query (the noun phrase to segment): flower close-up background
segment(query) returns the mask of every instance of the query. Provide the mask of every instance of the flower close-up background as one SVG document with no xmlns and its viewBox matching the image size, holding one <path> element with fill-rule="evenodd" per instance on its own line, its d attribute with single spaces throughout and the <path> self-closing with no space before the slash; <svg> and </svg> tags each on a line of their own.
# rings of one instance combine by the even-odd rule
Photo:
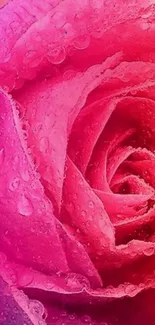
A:
<svg viewBox="0 0 155 325">
<path fill-rule="evenodd" d="M 155 325 L 155 123 L 155 0 L 0 0 L 0 324 L 7 325 Z"/>
</svg>

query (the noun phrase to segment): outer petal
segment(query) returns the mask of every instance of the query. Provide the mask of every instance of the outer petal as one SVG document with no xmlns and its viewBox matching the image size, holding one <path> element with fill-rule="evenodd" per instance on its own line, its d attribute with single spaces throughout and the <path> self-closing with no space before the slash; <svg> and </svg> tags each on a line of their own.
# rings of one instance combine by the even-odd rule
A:
<svg viewBox="0 0 155 325">
<path fill-rule="evenodd" d="M 51 63 L 58 64 L 64 61 L 65 57 L 71 55 L 71 49 L 76 49 L 75 54 L 71 60 L 74 65 L 83 62 L 83 67 L 92 65 L 92 62 L 98 63 L 107 57 L 114 54 L 121 48 L 125 54 L 125 56 L 133 59 L 133 55 L 139 59 L 139 55 L 146 53 L 146 49 L 153 52 L 154 50 L 154 37 L 153 22 L 154 12 L 152 4 L 152 0 L 146 0 L 122 1 L 114 1 L 110 3 L 102 0 L 97 1 L 91 0 L 82 1 L 66 0 L 65 1 L 53 0 L 44 1 L 40 0 L 19 0 L 13 0 L 1 9 L 0 14 L 1 27 L 0 36 L 2 44 L 0 55 L 0 85 L 7 86 L 11 89 L 15 86 L 18 87 L 22 84 L 23 80 L 32 79 L 43 66 L 50 66 L 49 62 Z M 79 50 L 83 50 L 82 55 L 82 61 Z M 134 43 L 134 51 L 131 51 L 132 45 Z M 119 32 L 123 27 L 124 33 Z M 88 48 L 88 51 L 83 49 Z M 145 57 L 148 58 L 148 53 Z"/>
<path fill-rule="evenodd" d="M 106 212 L 102 203 L 98 197 L 85 180 L 82 175 L 71 160 L 67 158 L 65 179 L 64 184 L 63 203 L 65 208 L 68 212 L 70 216 L 69 219 L 69 224 L 73 224 L 76 228 L 81 234 L 82 240 L 85 244 L 88 249 L 93 250 L 93 255 L 99 254 L 103 254 L 104 250 L 111 248 L 115 242 L 113 225 L 110 221 L 109 217 Z M 63 222 L 68 222 L 68 220 L 65 220 L 65 215 Z"/>
<path fill-rule="evenodd" d="M 1 187 L 0 204 L 1 230 L 0 228 L 0 244 L 2 249 L 8 252 L 8 255 L 21 261 L 26 264 L 30 265 L 47 272 L 62 272 L 66 273 L 70 270 L 86 275 L 90 273 L 91 280 L 100 283 L 99 277 L 88 256 L 83 247 L 77 243 L 73 237 L 69 237 L 58 221 L 54 216 L 52 206 L 46 197 L 29 155 L 25 144 L 16 109 L 10 98 L 2 90 L 0 93 L 0 127 L 1 131 L 0 144 L 0 161 L 1 165 L 0 180 Z M 83 264 L 78 262 L 82 255 Z"/>
<path fill-rule="evenodd" d="M 0 324 L 5 325 L 19 325 L 23 324 L 32 325 L 45 325 L 46 323 L 42 317 L 45 310 L 43 306 L 39 301 L 33 300 L 29 300 L 27 296 L 23 292 L 18 290 L 15 286 L 16 282 L 16 278 L 14 273 L 10 266 L 6 265 L 5 256 L 4 254 L 0 254 Z"/>
<path fill-rule="evenodd" d="M 20 325 L 25 323 L 28 325 L 37 324 L 35 325 L 39 324 L 37 321 L 35 322 L 32 321 L 27 314 L 23 307 L 22 309 L 19 303 L 15 298 L 16 296 L 21 298 L 24 300 L 24 295 L 21 295 L 21 297 L 20 297 L 20 293 L 17 291 L 10 291 L 9 287 L 5 281 L 0 277 L 0 323 L 3 325 Z M 46 323 L 42 321 L 44 325 Z"/>
<path fill-rule="evenodd" d="M 51 306 L 47 306 L 48 316 L 47 320 L 48 320 L 50 325 L 58 325 L 62 324 L 67 325 L 83 325 L 87 324 L 92 325 L 137 325 L 142 325 L 153 324 L 155 315 L 154 308 L 154 304 L 155 290 L 151 290 L 144 293 L 133 299 L 126 299 L 108 304 L 106 306 L 102 303 L 98 301 L 98 305 L 92 303 L 87 306 L 81 304 L 78 306 L 74 305 L 69 308 L 69 307 L 62 304 L 61 308 L 56 305 L 53 309 Z"/>
<path fill-rule="evenodd" d="M 98 86 L 103 80 L 107 78 L 107 70 L 116 66 L 120 62 L 121 54 L 119 53 L 112 57 L 108 58 L 103 64 L 91 67 L 84 73 L 79 73 L 74 76 L 72 74 L 69 79 L 65 78 L 52 79 L 34 82 L 17 93 L 15 96 L 18 101 L 23 107 L 23 119 L 28 122 L 28 127 L 26 127 L 28 134 L 28 144 L 32 149 L 32 153 L 34 157 L 37 157 L 38 168 L 42 178 L 45 181 L 46 187 L 51 195 L 53 200 L 59 208 L 61 199 L 63 180 L 68 137 L 72 126 L 75 119 L 85 103 L 88 94 Z"/>
<path fill-rule="evenodd" d="M 0 320 L 2 325 L 22 324 L 24 322 L 29 325 L 60 324 L 70 325 L 74 324 L 83 325 L 89 323 L 92 325 L 112 325 L 121 324 L 134 325 L 141 324 L 141 320 L 143 320 L 142 324 L 147 325 L 148 320 L 151 325 L 154 318 L 154 310 L 153 306 L 154 294 L 154 290 L 145 292 L 134 297 L 136 293 L 140 292 L 145 287 L 153 286 L 153 278 L 149 274 L 149 279 L 147 279 L 143 286 L 144 287 L 125 283 L 116 288 L 108 287 L 99 291 L 91 291 L 87 287 L 87 292 L 83 292 L 77 287 L 78 283 L 76 281 L 76 288 L 74 287 L 74 293 L 67 295 L 67 291 L 63 290 L 62 285 L 61 278 L 60 276 L 59 282 L 60 286 L 58 291 L 58 284 L 56 287 L 52 287 L 53 281 L 50 282 L 50 277 L 42 275 L 41 282 L 38 281 L 40 277 L 38 272 L 34 272 L 18 265 L 12 265 L 5 261 L 5 257 L 2 253 L 0 256 L 0 274 L 1 278 L 0 282 L 1 286 L 0 294 L 1 302 L 1 316 Z M 20 291 L 15 288 L 15 285 L 30 288 L 27 292 L 31 295 L 41 298 L 46 308 L 46 312 L 41 302 L 34 300 L 30 300 Z M 107 300 L 111 301 L 111 297 L 116 298 L 124 297 L 125 296 L 132 297 L 132 301 L 126 298 L 104 305 Z M 46 290 L 46 294 L 42 292 L 36 288 Z M 47 291 L 51 291 L 50 297 L 47 295 Z M 47 317 L 45 322 L 43 319 L 43 314 Z M 68 289 L 70 283 L 68 280 Z M 47 304 L 50 299 L 50 305 Z M 122 314 L 122 307 L 124 312 Z"/>
</svg>

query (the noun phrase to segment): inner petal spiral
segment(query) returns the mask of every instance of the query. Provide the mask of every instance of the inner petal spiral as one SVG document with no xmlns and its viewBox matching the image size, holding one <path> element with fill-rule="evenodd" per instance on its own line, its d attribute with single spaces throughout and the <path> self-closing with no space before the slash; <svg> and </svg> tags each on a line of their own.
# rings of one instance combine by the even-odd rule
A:
<svg viewBox="0 0 155 325">
<path fill-rule="evenodd" d="M 116 238 L 117 232 L 122 225 L 128 227 L 131 223 L 131 233 L 138 219 L 140 225 L 147 223 L 150 211 L 152 217 L 152 209 L 154 209 L 155 197 L 154 169 L 155 165 L 154 145 L 155 127 L 155 105 L 153 100 L 129 96 L 124 98 L 106 99 L 102 99 L 90 105 L 85 106 L 74 123 L 69 141 L 68 150 L 69 156 L 79 169 L 103 204 L 112 222 L 116 228 Z"/>
</svg>

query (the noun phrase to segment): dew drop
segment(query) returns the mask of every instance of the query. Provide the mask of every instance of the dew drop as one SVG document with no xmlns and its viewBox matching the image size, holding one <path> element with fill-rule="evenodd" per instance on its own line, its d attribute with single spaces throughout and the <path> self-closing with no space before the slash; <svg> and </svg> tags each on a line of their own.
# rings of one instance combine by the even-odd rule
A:
<svg viewBox="0 0 155 325">
<path fill-rule="evenodd" d="M 1 148 L 0 151 L 0 165 L 2 165 L 4 160 L 4 148 Z"/>
<path fill-rule="evenodd" d="M 0 253 L 0 264 L 2 264 L 6 262 L 7 260 L 7 258 L 5 254 L 4 253 Z"/>
<path fill-rule="evenodd" d="M 141 25 L 141 29 L 144 30 L 148 30 L 150 28 L 150 24 L 146 22 L 143 22 Z"/>
<path fill-rule="evenodd" d="M 31 50 L 27 52 L 24 58 L 24 59 L 23 63 L 26 64 L 27 64 L 31 67 L 35 67 L 41 63 L 42 59 L 43 58 L 39 56 L 37 52 L 38 51 L 32 50 Z"/>
<path fill-rule="evenodd" d="M 91 0 L 91 3 L 90 4 L 93 9 L 101 9 L 104 3 L 104 0 L 96 0 L 98 1 L 94 0 Z"/>
<path fill-rule="evenodd" d="M 81 179 L 79 179 L 79 184 L 82 185 L 83 185 L 83 180 Z"/>
<path fill-rule="evenodd" d="M 38 323 L 38 325 L 46 325 L 45 321 L 43 320 L 39 320 Z"/>
<path fill-rule="evenodd" d="M 141 15 L 141 18 L 146 19 L 150 17 L 152 13 L 150 12 L 152 11 L 150 11 L 146 13 Z"/>
<path fill-rule="evenodd" d="M 66 55 L 66 52 L 64 47 L 59 47 L 49 52 L 48 53 L 47 57 L 50 62 L 54 64 L 58 64 L 62 63 L 65 59 Z"/>
<path fill-rule="evenodd" d="M 81 214 L 83 217 L 86 217 L 86 212 L 87 211 L 83 210 L 82 209 Z"/>
<path fill-rule="evenodd" d="M 31 313 L 36 314 L 42 316 L 44 313 L 44 307 L 41 302 L 40 302 L 36 300 L 31 300 L 29 303 L 29 308 L 31 312 Z"/>
<path fill-rule="evenodd" d="M 68 80 L 74 78 L 76 74 L 75 71 L 76 70 L 69 69 L 71 70 L 66 70 L 63 75 L 63 79 L 66 80 Z"/>
<path fill-rule="evenodd" d="M 22 172 L 21 170 L 21 176 L 23 180 L 27 182 L 28 180 L 29 182 L 30 177 L 29 172 L 27 170 L 23 170 Z"/>
<path fill-rule="evenodd" d="M 16 179 L 15 177 L 9 185 L 9 189 L 12 191 L 16 190 L 19 186 L 20 184 L 20 180 L 17 176 Z"/>
<path fill-rule="evenodd" d="M 95 38 L 101 38 L 103 36 L 104 32 L 104 28 L 101 28 L 101 24 L 100 21 L 96 20 L 96 16 L 95 18 L 93 17 L 92 16 L 92 20 L 90 24 L 92 26 L 89 26 L 90 32 L 91 30 L 91 35 Z"/>
<path fill-rule="evenodd" d="M 144 254 L 147 256 L 151 256 L 155 253 L 155 249 L 154 245 L 149 247 L 148 247 L 144 249 Z"/>
<path fill-rule="evenodd" d="M 130 91 L 132 95 L 136 95 L 137 91 L 137 90 L 133 88 L 134 89 L 130 89 L 132 90 Z"/>
<path fill-rule="evenodd" d="M 23 287 L 25 287 L 31 284 L 33 280 L 33 275 L 31 274 L 22 274 L 24 275 L 20 276 L 20 285 Z"/>
<path fill-rule="evenodd" d="M 76 276 L 71 274 L 67 276 L 65 280 L 66 282 L 66 284 L 68 287 L 76 289 L 79 288 L 79 282 L 77 278 L 74 277 Z"/>
<path fill-rule="evenodd" d="M 39 147 L 41 152 L 46 153 L 49 147 L 49 141 L 47 137 L 42 137 L 40 140 Z"/>
<path fill-rule="evenodd" d="M 66 311 L 63 311 L 61 315 L 63 317 L 67 317 L 67 315 L 68 315 Z"/>
<path fill-rule="evenodd" d="M 30 200 L 25 197 L 25 195 L 23 195 L 20 199 L 18 203 L 18 210 L 21 215 L 26 216 L 30 216 L 32 214 L 33 210 L 32 204 Z"/>
<path fill-rule="evenodd" d="M 10 278 L 12 282 L 12 284 L 15 283 L 13 284 L 17 283 L 17 278 L 15 274 L 11 274 L 13 275 L 10 275 Z"/>
<path fill-rule="evenodd" d="M 91 317 L 87 315 L 84 315 L 83 317 L 83 321 L 86 323 L 91 323 Z"/>
<path fill-rule="evenodd" d="M 137 293 L 137 287 L 134 285 L 128 285 L 125 289 L 126 294 L 130 296 L 130 297 L 134 297 Z"/>
<path fill-rule="evenodd" d="M 68 37 L 73 38 L 75 32 L 72 24 L 68 23 L 67 23 L 63 26 L 63 30 L 67 38 Z"/>
<path fill-rule="evenodd" d="M 69 211 L 72 212 L 70 213 L 74 212 L 75 208 L 74 204 L 71 202 L 68 204 Z"/>
<path fill-rule="evenodd" d="M 75 314 L 69 314 L 69 319 L 71 320 L 75 320 L 76 316 Z"/>
<path fill-rule="evenodd" d="M 75 39 L 74 40 L 73 44 L 76 49 L 85 49 L 89 46 L 90 42 L 90 36 L 87 34 L 83 34 L 85 35 L 81 35 Z"/>
<path fill-rule="evenodd" d="M 66 16 L 64 12 L 58 11 L 60 12 L 56 12 L 54 15 L 53 17 L 52 15 L 51 22 L 55 24 L 57 28 L 59 28 L 63 26 L 65 24 L 66 20 Z"/>
<path fill-rule="evenodd" d="M 94 208 L 94 204 L 93 201 L 90 201 L 89 203 L 89 207 L 92 208 Z"/>
</svg>

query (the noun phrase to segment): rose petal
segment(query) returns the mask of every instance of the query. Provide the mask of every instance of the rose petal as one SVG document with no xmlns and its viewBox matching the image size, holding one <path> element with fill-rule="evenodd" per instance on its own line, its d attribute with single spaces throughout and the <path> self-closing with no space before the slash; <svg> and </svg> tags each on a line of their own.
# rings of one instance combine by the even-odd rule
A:
<svg viewBox="0 0 155 325">
<path fill-rule="evenodd" d="M 0 155 L 1 171 L 0 175 L 1 191 L 0 205 L 1 223 L 1 230 L 0 243 L 2 248 L 12 257 L 36 268 L 48 272 L 68 272 L 71 268 L 73 272 L 79 272 L 82 274 L 88 275 L 93 283 L 100 283 L 99 277 L 87 254 L 82 246 L 78 244 L 73 237 L 69 237 L 58 221 L 54 216 L 51 203 L 47 200 L 37 174 L 32 163 L 25 144 L 17 112 L 11 98 L 1 90 L 0 95 L 0 109 L 1 113 L 0 124 L 1 133 L 0 140 Z M 81 264 L 79 258 L 83 261 Z"/>
<path fill-rule="evenodd" d="M 153 26 L 154 12 L 151 7 L 152 2 L 148 0 L 139 1 L 137 6 L 137 0 L 118 3 L 117 1 L 110 4 L 103 1 L 99 6 L 97 1 L 92 1 L 76 2 L 72 0 L 58 1 L 59 0 L 49 1 L 32 1 L 34 2 L 24 0 L 18 1 L 15 0 L 10 2 L 0 10 L 1 31 L 1 38 L 3 45 L 0 56 L 1 57 L 0 72 L 1 72 L 0 85 L 7 86 L 11 89 L 15 86 L 19 85 L 25 80 L 33 78 L 40 69 L 45 65 L 50 66 L 50 63 L 58 64 L 64 61 L 65 57 L 71 54 L 71 50 L 75 49 L 75 54 L 71 61 L 74 64 L 82 61 L 84 66 L 91 66 L 93 57 L 93 62 L 98 63 L 109 56 L 115 54 L 120 46 L 128 58 L 133 58 L 132 44 L 134 43 L 134 57 L 141 55 L 148 57 L 147 51 L 154 52 L 154 31 Z M 82 56 L 84 60 L 81 60 L 80 50 L 83 50 Z M 119 32 L 123 26 L 124 34 Z M 138 40 L 141 39 L 141 47 Z M 88 48 L 88 51 L 83 49 Z"/>
<path fill-rule="evenodd" d="M 126 220 L 125 222 L 121 221 L 117 224 L 115 225 L 116 231 L 116 240 L 119 244 L 128 242 L 130 240 L 135 238 L 136 239 L 149 240 L 150 237 L 153 236 L 154 230 L 155 227 L 153 222 L 154 220 L 154 211 L 155 207 L 153 205 L 153 208 L 151 208 L 145 213 L 138 216 L 135 216 L 135 218 Z"/>
<path fill-rule="evenodd" d="M 98 303 L 98 305 L 94 303 L 88 304 L 88 306 L 80 304 L 80 302 L 78 306 L 74 305 L 71 307 L 62 305 L 60 309 L 57 304 L 54 308 L 48 305 L 46 307 L 48 312 L 48 316 L 49 324 L 54 324 L 58 325 L 63 323 L 64 324 L 70 325 L 74 324 L 79 325 L 89 324 L 96 325 L 117 325 L 115 324 L 124 325 L 134 325 L 141 324 L 145 325 L 149 324 L 153 324 L 155 315 L 154 306 L 155 290 L 151 290 L 141 294 L 134 298 L 130 299 L 126 299 L 118 301 L 113 302 L 105 306 L 100 300 Z"/>
<path fill-rule="evenodd" d="M 94 147 L 98 139 L 110 117 L 116 106 L 118 100 L 105 100 L 103 99 L 96 102 L 96 101 L 90 105 L 83 108 L 81 112 L 78 116 L 73 126 L 69 141 L 68 152 L 70 157 L 82 173 L 85 173 L 89 161 Z"/>
<path fill-rule="evenodd" d="M 126 245 L 121 245 L 107 255 L 105 260 L 103 262 L 103 257 L 98 258 L 95 263 L 97 264 L 104 279 L 104 288 L 99 288 L 92 290 L 85 278 L 75 273 L 65 276 L 62 274 L 58 275 L 47 276 L 36 271 L 31 268 L 26 268 L 16 264 L 6 264 L 6 270 L 12 269 L 16 275 L 18 286 L 26 289 L 28 293 L 35 292 L 39 294 L 38 289 L 43 291 L 39 298 L 43 295 L 49 297 L 55 293 L 63 295 L 78 294 L 86 292 L 91 296 L 102 297 L 110 296 L 111 291 L 111 299 L 114 295 L 118 297 L 123 296 L 130 295 L 130 291 L 125 289 L 130 285 L 135 286 L 135 287 L 131 294 L 135 295 L 146 288 L 153 287 L 155 286 L 155 279 L 153 270 L 155 257 L 155 244 L 150 242 L 147 243 L 142 241 L 134 240 Z M 115 287 L 110 290 L 109 284 Z M 118 291 L 120 294 L 117 295 Z"/>
<path fill-rule="evenodd" d="M 1 303 L 0 308 L 0 323 L 4 325 L 6 324 L 9 325 L 14 325 L 12 324 L 20 325 L 25 323 L 28 325 L 36 324 L 37 325 L 38 323 L 37 319 L 33 321 L 29 316 L 26 310 L 20 306 L 20 301 L 16 300 L 16 296 L 17 298 L 18 296 L 22 299 L 24 300 L 24 296 L 21 295 L 21 297 L 20 297 L 20 293 L 17 291 L 16 293 L 11 291 L 9 287 L 4 280 L 0 277 L 0 299 Z M 46 323 L 42 320 L 42 325 Z"/>
<path fill-rule="evenodd" d="M 1 117 L 0 124 L 1 133 L 0 144 L 1 166 L 3 171 L 0 176 L 1 188 L 1 216 L 3 216 L 3 220 L 1 220 L 1 245 L 12 254 L 26 263 L 31 263 L 39 265 L 46 269 L 63 269 L 67 271 L 68 267 L 61 241 L 58 234 L 51 204 L 46 199 L 44 192 L 29 156 L 23 138 L 16 109 L 10 98 L 1 90 L 0 97 L 0 103 Z M 53 255 L 53 262 L 51 259 L 51 250 Z M 14 228 L 11 221 L 14 220 Z M 58 250 L 60 258 L 57 258 Z M 18 246 L 18 249 L 11 249 Z M 47 242 L 49 248 L 47 252 Z"/>
<path fill-rule="evenodd" d="M 50 195 L 57 208 L 59 208 L 61 199 L 63 181 L 65 160 L 67 147 L 68 136 L 74 121 L 84 104 L 89 93 L 100 84 L 100 83 L 106 76 L 106 70 L 112 68 L 120 62 L 121 54 L 119 53 L 108 59 L 101 65 L 92 67 L 84 73 L 80 73 L 66 81 L 62 78 L 39 81 L 31 83 L 16 95 L 16 98 L 23 107 L 24 120 L 28 122 L 28 127 L 26 127 L 28 134 L 28 144 L 32 149 L 33 157 L 37 157 L 38 168 Z"/>
<path fill-rule="evenodd" d="M 32 325 L 32 324 L 37 325 L 41 324 L 44 325 L 46 324 L 42 317 L 45 311 L 44 306 L 39 301 L 35 300 L 29 300 L 27 296 L 21 291 L 17 290 L 16 286 L 16 277 L 15 273 L 7 262 L 6 264 L 5 255 L 0 253 L 0 303 L 1 301 L 0 308 L 0 323 L 4 325 L 12 325 L 14 324 L 19 325 L 23 324 Z"/>
<path fill-rule="evenodd" d="M 94 253 L 100 253 L 104 251 L 104 249 L 110 248 L 114 243 L 114 231 L 113 227 L 105 210 L 101 202 L 95 194 L 89 185 L 85 180 L 82 175 L 70 159 L 68 157 L 64 185 L 63 200 L 65 209 L 69 212 L 70 218 L 70 223 L 76 226 L 80 232 L 84 242 L 88 248 L 93 249 Z M 64 219 L 65 222 L 65 216 Z"/>
<path fill-rule="evenodd" d="M 154 93 L 154 89 L 155 85 L 154 81 L 155 77 L 155 64 L 151 62 L 144 62 L 140 61 L 136 62 L 133 59 L 133 62 L 125 62 L 127 61 L 122 62 L 115 68 L 111 72 L 108 79 L 104 80 L 102 84 L 89 96 L 89 102 L 91 103 L 92 101 L 102 99 L 108 97 L 110 98 L 116 96 L 120 96 L 130 94 L 134 96 L 149 97 L 155 100 Z"/>
<path fill-rule="evenodd" d="M 155 169 L 155 161 L 147 160 L 144 160 L 140 161 L 136 161 L 130 162 L 132 161 L 125 162 L 124 166 L 128 168 L 128 170 L 130 170 L 134 173 L 135 173 L 141 177 L 149 184 L 154 188 L 155 188 L 155 181 L 154 177 Z"/>
<path fill-rule="evenodd" d="M 107 123 L 107 126 L 103 131 L 99 139 L 94 148 L 89 164 L 87 169 L 86 176 L 89 182 L 93 188 L 108 192 L 110 191 L 111 193 L 110 186 L 111 184 L 108 183 L 107 175 L 108 161 L 108 157 L 112 150 L 115 148 L 115 149 L 120 146 L 123 141 L 126 140 L 132 136 L 135 132 L 135 128 L 128 126 L 128 127 L 123 123 L 120 124 L 119 122 L 115 124 L 112 123 L 112 125 Z M 111 127 L 113 128 L 113 132 L 111 132 Z"/>
<path fill-rule="evenodd" d="M 61 306 L 61 308 L 60 308 L 57 306 L 51 306 L 47 305 L 46 307 L 48 312 L 48 316 L 47 320 L 48 324 L 55 325 L 63 325 L 61 324 L 68 325 L 84 325 L 88 323 L 88 324 L 95 325 L 115 325 L 116 323 L 110 324 L 112 323 L 107 322 L 103 322 L 107 319 L 106 318 L 105 316 L 102 317 L 101 315 L 100 319 L 96 319 L 95 314 L 92 318 L 89 313 L 90 312 L 87 313 L 83 311 L 81 312 L 79 312 L 78 307 L 70 310 L 66 307 Z"/>
<path fill-rule="evenodd" d="M 146 195 L 134 194 L 135 195 L 129 194 L 128 195 L 120 194 L 107 193 L 97 190 L 95 190 L 95 192 L 103 202 L 106 212 L 108 213 L 113 224 L 116 225 L 123 223 L 124 224 L 130 220 L 135 220 L 137 216 L 138 216 L 146 212 L 147 208 L 148 200 L 152 198 L 153 196 L 152 191 L 150 194 Z M 113 202 L 113 204 L 110 203 Z"/>
</svg>

